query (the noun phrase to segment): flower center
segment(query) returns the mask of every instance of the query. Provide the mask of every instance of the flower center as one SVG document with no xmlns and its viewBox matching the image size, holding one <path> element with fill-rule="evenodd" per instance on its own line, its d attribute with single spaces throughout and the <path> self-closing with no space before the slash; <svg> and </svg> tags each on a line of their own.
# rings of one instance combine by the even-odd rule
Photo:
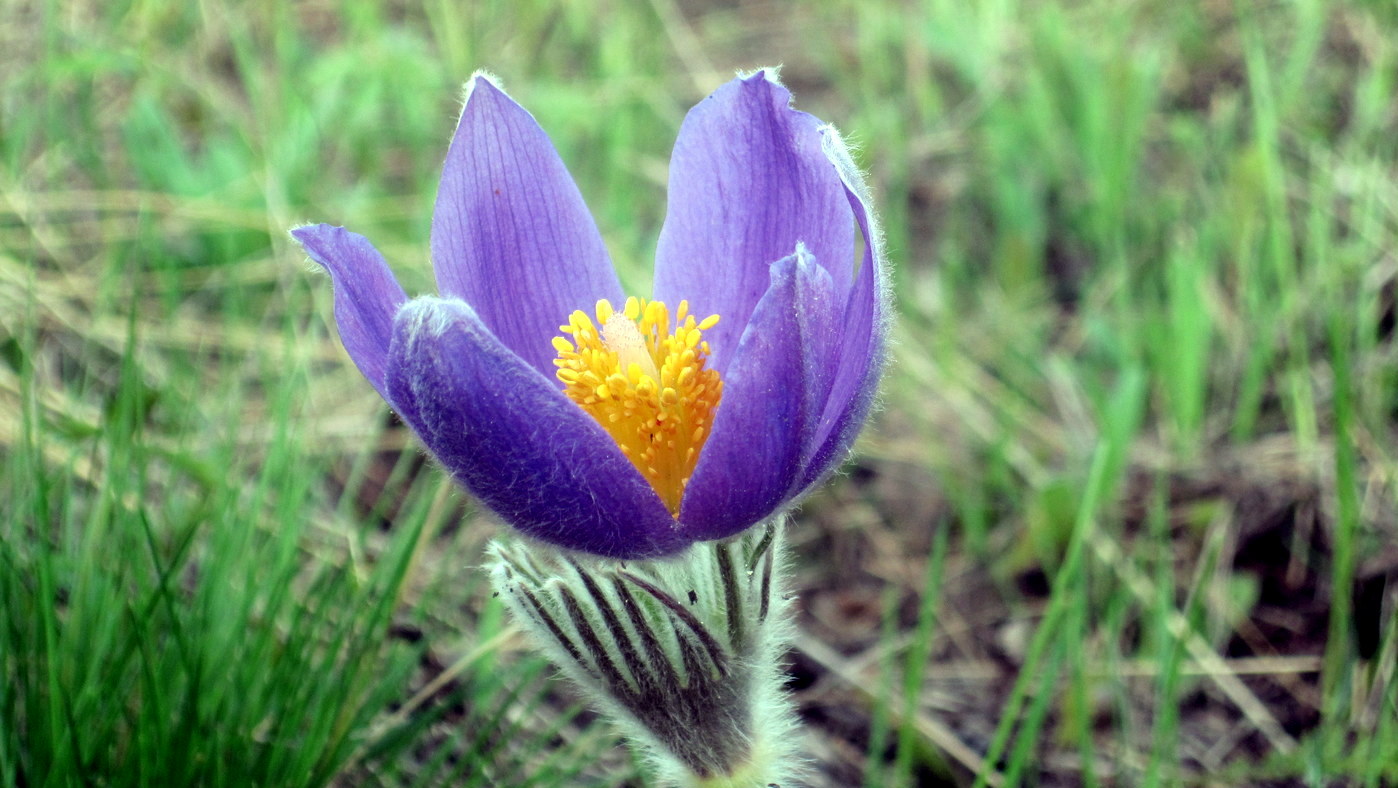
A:
<svg viewBox="0 0 1398 788">
<path fill-rule="evenodd" d="M 713 413 L 721 398 L 722 384 L 718 372 L 705 367 L 711 349 L 701 335 L 720 321 L 716 314 L 699 321 L 689 314 L 687 301 L 679 302 L 672 329 L 670 312 L 663 302 L 639 300 L 629 297 L 620 313 L 605 299 L 596 304 L 596 324 L 582 310 L 574 311 L 560 331 L 572 338 L 555 337 L 557 377 L 565 385 L 565 394 L 597 420 L 614 437 L 622 451 L 650 483 L 670 511 L 677 518 L 683 493 L 711 430 Z"/>
</svg>

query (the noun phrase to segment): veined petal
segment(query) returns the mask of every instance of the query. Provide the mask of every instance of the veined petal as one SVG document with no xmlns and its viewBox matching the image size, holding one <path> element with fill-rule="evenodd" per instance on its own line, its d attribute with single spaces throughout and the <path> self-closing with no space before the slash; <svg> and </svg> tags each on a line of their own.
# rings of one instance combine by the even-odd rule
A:
<svg viewBox="0 0 1398 788">
<path fill-rule="evenodd" d="M 715 368 L 722 373 L 733 363 L 741 334 L 769 285 L 768 266 L 802 243 L 830 275 L 836 297 L 843 301 L 851 280 L 854 263 L 854 225 L 840 178 L 822 149 L 822 123 L 813 116 L 789 108 L 790 93 L 763 72 L 729 82 L 691 110 L 684 121 L 671 158 L 667 216 L 659 238 L 654 291 L 656 299 L 672 303 L 688 298 L 695 314 L 719 314 L 723 321 L 709 333 Z"/>
<path fill-rule="evenodd" d="M 385 363 L 392 334 L 394 315 L 408 299 L 382 256 L 365 237 L 336 226 L 317 224 L 292 229 L 291 234 L 303 247 L 309 256 L 329 272 L 334 288 L 334 312 L 342 343 L 358 368 L 385 399 L 390 401 L 385 382 Z"/>
<path fill-rule="evenodd" d="M 703 540 L 725 538 L 766 517 L 790 496 L 808 452 L 831 385 L 830 369 L 839 307 L 831 277 L 802 246 L 793 253 L 770 266 L 770 285 L 754 311 L 725 376 L 723 397 L 716 414 L 712 434 L 704 448 L 682 503 L 680 518 L 688 537 Z"/>
<path fill-rule="evenodd" d="M 692 540 L 681 533 L 664 504 L 600 425 L 493 335 L 467 304 L 455 299 L 420 298 L 409 303 L 396 318 L 387 369 L 389 394 L 413 416 L 408 420 L 423 442 L 455 478 L 509 523 L 527 535 L 564 547 L 618 559 L 648 558 L 675 553 Z"/>
<path fill-rule="evenodd" d="M 469 84 L 465 106 L 447 155 L 432 220 L 431 249 L 439 292 L 468 301 L 486 327 L 508 347 L 546 377 L 552 378 L 554 352 L 551 342 L 559 324 L 575 309 L 590 310 L 599 298 L 621 303 L 622 292 L 599 232 L 575 184 L 550 141 L 533 117 L 483 75 L 476 75 Z"/>
<path fill-rule="evenodd" d="M 874 402 L 878 382 L 884 367 L 891 296 L 888 283 L 882 236 L 875 216 L 869 207 L 871 203 L 866 184 L 837 133 L 827 127 L 825 149 L 840 175 L 846 196 L 864 239 L 864 254 L 856 279 L 843 309 L 842 340 L 829 398 L 815 435 L 814 450 L 805 463 L 797 491 L 807 489 L 826 475 L 849 451 Z"/>
</svg>

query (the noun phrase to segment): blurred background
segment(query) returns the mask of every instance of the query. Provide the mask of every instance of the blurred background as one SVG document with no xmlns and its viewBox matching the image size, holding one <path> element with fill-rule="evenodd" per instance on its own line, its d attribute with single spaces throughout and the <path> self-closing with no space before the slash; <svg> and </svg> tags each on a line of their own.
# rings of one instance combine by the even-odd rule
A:
<svg viewBox="0 0 1398 788">
<path fill-rule="evenodd" d="M 376 241 L 410 294 L 432 290 L 426 243 L 437 178 L 468 75 L 489 68 L 549 132 L 587 199 L 630 293 L 647 294 L 669 151 L 685 110 L 739 70 L 777 63 L 800 108 L 837 124 L 858 147 L 885 223 L 899 317 L 881 407 L 846 469 L 798 511 L 792 531 L 799 624 L 789 669 L 814 769 L 811 785 L 1391 785 L 1398 781 L 1394 616 L 1398 387 L 1398 6 L 1389 1 L 895 0 L 332 3 L 0 0 L 0 786 L 646 785 L 644 771 L 508 625 L 480 570 L 482 546 L 502 528 L 445 480 L 350 363 L 331 328 L 331 284 L 289 239 L 288 227 L 313 220 L 346 225 Z"/>
</svg>

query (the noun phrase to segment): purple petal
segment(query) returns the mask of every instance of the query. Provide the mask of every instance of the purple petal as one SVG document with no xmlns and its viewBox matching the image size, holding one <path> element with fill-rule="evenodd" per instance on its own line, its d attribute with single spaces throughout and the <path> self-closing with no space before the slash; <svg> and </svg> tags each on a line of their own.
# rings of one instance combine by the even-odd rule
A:
<svg viewBox="0 0 1398 788">
<path fill-rule="evenodd" d="M 854 267 L 854 227 L 840 178 L 822 150 L 821 122 L 815 117 L 789 108 L 790 92 L 761 73 L 733 81 L 694 107 L 685 119 L 671 158 L 668 213 L 658 243 L 654 297 L 671 304 L 687 298 L 695 315 L 720 314 L 722 321 L 705 335 L 713 346 L 713 366 L 723 374 L 735 357 L 738 342 L 760 297 L 769 289 L 768 265 L 790 254 L 797 243 L 802 243 L 831 276 L 836 297 L 843 302 Z"/>
<path fill-rule="evenodd" d="M 891 304 L 881 237 L 864 182 L 838 135 L 831 130 L 828 134 L 827 151 L 841 175 L 849 203 L 864 238 L 864 256 L 842 318 L 843 338 L 829 398 L 815 436 L 815 450 L 807 460 L 797 490 L 808 489 L 842 460 L 850 449 L 872 406 L 885 360 L 886 337 Z"/>
<path fill-rule="evenodd" d="M 725 538 L 765 518 L 788 497 L 799 474 L 830 386 L 830 359 L 835 341 L 835 314 L 838 308 L 830 277 L 801 246 L 795 253 L 769 266 L 771 285 L 755 309 L 724 379 L 724 391 L 712 429 L 682 503 L 681 520 L 688 535 L 701 540 Z"/>
<path fill-rule="evenodd" d="M 317 224 L 292 229 L 291 234 L 303 247 L 308 255 L 330 273 L 334 291 L 334 312 L 342 343 L 359 369 L 385 399 L 389 400 L 385 379 L 385 363 L 392 334 L 394 315 L 408 299 L 382 256 L 365 237 L 336 226 Z"/>
<path fill-rule="evenodd" d="M 461 298 L 471 304 L 485 325 L 510 349 L 552 381 L 556 353 L 550 342 L 574 309 L 590 312 L 599 298 L 619 303 L 623 294 L 599 233 L 575 184 L 548 138 L 532 116 L 487 79 L 477 75 L 469 85 L 467 100 L 447 155 L 432 222 L 431 249 L 438 286 L 443 295 Z"/>
<path fill-rule="evenodd" d="M 648 558 L 674 553 L 689 543 L 653 489 L 625 457 L 611 436 L 544 377 L 494 337 L 468 305 L 455 299 L 420 298 L 409 303 L 396 318 L 388 360 L 388 388 L 395 402 L 402 402 L 413 416 L 407 420 L 425 444 L 454 477 L 500 516 L 525 534 L 563 547 L 620 559 Z"/>
</svg>

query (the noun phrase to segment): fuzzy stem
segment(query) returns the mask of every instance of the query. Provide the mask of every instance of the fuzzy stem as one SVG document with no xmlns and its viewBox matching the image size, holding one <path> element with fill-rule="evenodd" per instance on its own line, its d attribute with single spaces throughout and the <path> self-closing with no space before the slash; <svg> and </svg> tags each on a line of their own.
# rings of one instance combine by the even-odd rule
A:
<svg viewBox="0 0 1398 788">
<path fill-rule="evenodd" d="M 790 785 L 798 770 L 796 719 L 783 690 L 782 658 L 790 629 L 788 602 L 783 594 L 784 542 L 779 518 L 726 542 L 696 545 L 673 560 L 622 563 L 568 556 L 545 546 L 497 542 L 492 546 L 493 580 L 515 616 L 570 679 L 584 690 L 630 741 L 648 755 L 662 783 L 687 788 L 766 788 L 771 785 Z"/>
</svg>

